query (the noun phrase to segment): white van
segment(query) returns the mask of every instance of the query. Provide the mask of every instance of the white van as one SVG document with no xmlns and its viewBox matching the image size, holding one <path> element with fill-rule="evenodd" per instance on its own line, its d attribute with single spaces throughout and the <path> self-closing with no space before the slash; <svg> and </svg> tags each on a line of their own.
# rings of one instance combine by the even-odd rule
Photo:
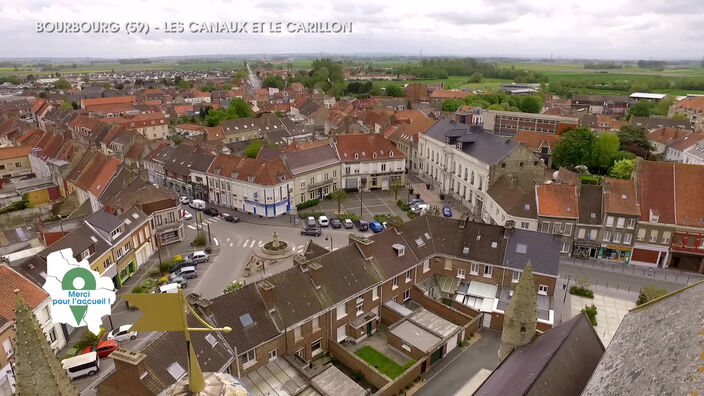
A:
<svg viewBox="0 0 704 396">
<path fill-rule="evenodd" d="M 205 201 L 196 199 L 193 199 L 189 204 L 190 207 L 197 210 L 204 210 L 206 206 Z"/>
<path fill-rule="evenodd" d="M 65 359 L 61 361 L 63 367 L 66 371 L 69 377 L 73 379 L 86 375 L 93 376 L 99 371 L 99 360 L 96 352 L 90 352 L 73 357 Z"/>
<path fill-rule="evenodd" d="M 165 284 L 159 287 L 159 293 L 177 293 L 181 286 L 177 283 L 168 283 L 170 284 Z"/>
</svg>

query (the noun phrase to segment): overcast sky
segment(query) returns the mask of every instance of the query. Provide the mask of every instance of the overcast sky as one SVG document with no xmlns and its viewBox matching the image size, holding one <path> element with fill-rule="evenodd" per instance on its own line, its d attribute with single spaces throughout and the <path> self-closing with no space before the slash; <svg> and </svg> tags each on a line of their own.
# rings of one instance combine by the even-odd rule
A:
<svg viewBox="0 0 704 396">
<path fill-rule="evenodd" d="M 429 55 L 547 57 L 609 59 L 701 59 L 704 54 L 704 7 L 701 0 L 492 0 L 432 1 L 423 0 L 383 1 L 349 0 L 322 1 L 318 0 L 153 0 L 136 3 L 124 0 L 1 0 L 0 5 L 0 57 L 139 57 L 183 55 L 277 53 L 390 53 L 404 55 Z M 147 35 L 127 35 L 123 24 L 140 20 L 156 27 L 168 21 L 184 22 L 241 21 L 283 22 L 293 21 L 352 22 L 353 34 L 197 34 L 193 33 L 169 34 L 152 31 Z M 121 23 L 121 32 L 112 34 L 56 34 L 36 33 L 36 24 L 40 22 L 104 21 Z"/>
</svg>

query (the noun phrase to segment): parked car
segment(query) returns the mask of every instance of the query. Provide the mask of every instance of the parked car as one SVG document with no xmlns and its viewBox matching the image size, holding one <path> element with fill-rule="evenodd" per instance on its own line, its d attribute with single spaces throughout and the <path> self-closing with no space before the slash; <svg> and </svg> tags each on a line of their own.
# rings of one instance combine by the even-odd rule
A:
<svg viewBox="0 0 704 396">
<path fill-rule="evenodd" d="M 127 324 L 119 327 L 109 332 L 107 336 L 107 340 L 116 340 L 122 342 L 129 340 L 135 340 L 138 334 L 137 331 L 131 331 L 132 324 Z"/>
<path fill-rule="evenodd" d="M 185 220 L 189 220 L 193 218 L 193 215 L 189 212 L 186 210 L 182 210 L 182 218 Z"/>
<path fill-rule="evenodd" d="M 206 209 L 202 212 L 205 213 L 206 215 L 213 216 L 217 216 L 219 215 L 219 211 L 216 209 L 211 207 Z"/>
<path fill-rule="evenodd" d="M 186 196 L 182 196 L 179 198 L 179 202 L 182 204 L 188 204 L 190 203 L 190 199 Z"/>
<path fill-rule="evenodd" d="M 430 207 L 430 205 L 423 203 L 419 203 L 421 204 L 416 204 L 410 207 L 410 209 L 413 213 L 420 214 L 424 214 Z"/>
<path fill-rule="evenodd" d="M 187 279 L 184 278 L 179 276 L 172 279 L 170 284 L 175 284 L 180 286 L 180 288 L 184 289 L 187 287 L 188 283 Z"/>
<path fill-rule="evenodd" d="M 209 255 L 204 251 L 195 251 L 191 253 L 185 258 L 192 261 L 197 264 L 198 263 L 207 262 L 209 258 Z"/>
<path fill-rule="evenodd" d="M 334 218 L 330 219 L 330 224 L 332 228 L 341 228 L 342 226 L 342 222 L 337 218 Z"/>
<path fill-rule="evenodd" d="M 445 217 L 452 217 L 452 212 L 450 206 L 446 205 L 444 207 L 443 205 L 443 210 L 442 210 L 444 218 Z"/>
<path fill-rule="evenodd" d="M 178 292 L 182 287 L 182 286 L 175 282 L 170 283 L 159 286 L 158 293 L 178 293 Z M 152 293 L 157 293 L 157 291 L 153 291 Z M 184 278 L 178 277 L 182 280 Z"/>
<path fill-rule="evenodd" d="M 229 222 L 236 223 L 240 221 L 241 220 L 237 217 L 226 213 L 223 213 L 221 217 L 224 218 L 222 219 Z"/>
<path fill-rule="evenodd" d="M 61 360 L 62 367 L 68 374 L 69 378 L 73 379 L 81 377 L 86 375 L 91 376 L 95 375 L 99 370 L 99 358 L 96 352 L 89 352 L 87 353 L 83 353 L 73 357 Z"/>
<path fill-rule="evenodd" d="M 321 227 L 328 227 L 329 225 L 329 221 L 328 217 L 323 215 L 318 217 L 318 223 L 320 226 Z"/>
<path fill-rule="evenodd" d="M 301 230 L 301 235 L 316 236 L 320 236 L 322 231 L 320 227 L 316 226 L 308 226 Z"/>
<path fill-rule="evenodd" d="M 190 200 L 189 206 L 194 209 L 198 210 L 202 210 L 205 209 L 205 201 L 196 199 L 195 199 L 191 201 Z"/>
<path fill-rule="evenodd" d="M 174 272 L 180 269 L 180 268 L 192 266 L 193 267 L 197 267 L 198 263 L 193 261 L 193 260 L 187 258 L 179 262 L 174 263 L 171 268 L 171 272 Z"/>
<path fill-rule="evenodd" d="M 411 199 L 408 203 L 409 207 L 413 205 L 424 203 L 424 201 L 423 200 L 418 198 L 413 198 L 415 199 Z"/>
<path fill-rule="evenodd" d="M 317 224 L 316 219 L 312 216 L 310 216 L 306 218 L 306 226 L 310 227 L 314 227 L 318 225 Z"/>
<path fill-rule="evenodd" d="M 92 352 L 96 352 L 99 358 L 107 357 L 111 353 L 121 346 L 120 342 L 115 340 L 104 340 L 106 341 L 101 341 L 95 346 L 88 346 L 82 350 L 81 354 L 84 354 Z"/>
<path fill-rule="evenodd" d="M 381 223 L 380 223 L 377 221 L 371 221 L 369 224 L 369 229 L 370 227 L 372 231 L 376 233 L 380 232 L 384 230 L 384 228 Z"/>
<path fill-rule="evenodd" d="M 359 231 L 368 231 L 369 229 L 369 224 L 367 221 L 363 220 L 356 220 L 354 222 L 356 226 Z"/>
<path fill-rule="evenodd" d="M 352 220 L 348 218 L 349 219 L 344 219 L 343 223 L 343 227 L 346 229 L 352 229 L 354 226 L 354 224 Z"/>
<path fill-rule="evenodd" d="M 194 278 L 197 277 L 197 272 L 196 267 L 190 266 L 188 267 L 183 267 L 172 273 L 170 279 L 174 279 L 178 277 L 182 277 L 186 279 Z"/>
</svg>

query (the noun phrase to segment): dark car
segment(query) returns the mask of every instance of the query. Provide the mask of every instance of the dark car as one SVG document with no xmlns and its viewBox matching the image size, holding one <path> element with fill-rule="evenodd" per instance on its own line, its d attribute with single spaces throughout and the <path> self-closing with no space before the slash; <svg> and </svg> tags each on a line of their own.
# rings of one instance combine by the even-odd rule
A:
<svg viewBox="0 0 704 396">
<path fill-rule="evenodd" d="M 230 215 L 231 214 L 222 214 L 223 221 L 224 220 L 229 222 L 236 223 L 240 221 L 240 220 L 238 217 Z"/>
<path fill-rule="evenodd" d="M 105 341 L 101 341 L 95 346 L 89 346 L 82 350 L 81 354 L 92 352 L 96 352 L 99 358 L 106 357 L 121 346 L 120 342 L 113 340 L 107 340 Z"/>
<path fill-rule="evenodd" d="M 207 208 L 202 212 L 204 213 L 211 216 L 217 216 L 219 215 L 219 211 L 217 209 L 213 208 Z"/>
<path fill-rule="evenodd" d="M 173 264 L 171 268 L 171 272 L 174 272 L 183 267 L 187 267 L 191 266 L 195 267 L 199 264 L 198 263 L 193 261 L 193 260 L 187 258 L 179 262 Z"/>
<path fill-rule="evenodd" d="M 316 236 L 320 236 L 322 231 L 320 227 L 312 227 L 308 226 L 301 230 L 301 235 Z"/>
<path fill-rule="evenodd" d="M 369 229 L 369 224 L 367 221 L 361 220 L 355 220 L 354 223 L 358 230 L 361 231 L 368 231 Z"/>
<path fill-rule="evenodd" d="M 452 217 L 452 212 L 450 206 L 446 205 L 444 207 L 443 205 L 443 210 L 442 210 L 444 218 L 445 217 Z"/>
<path fill-rule="evenodd" d="M 330 218 L 330 224 L 332 227 L 333 228 L 340 228 L 342 227 L 342 223 L 340 219 L 336 218 L 332 218 L 331 220 Z"/>
</svg>

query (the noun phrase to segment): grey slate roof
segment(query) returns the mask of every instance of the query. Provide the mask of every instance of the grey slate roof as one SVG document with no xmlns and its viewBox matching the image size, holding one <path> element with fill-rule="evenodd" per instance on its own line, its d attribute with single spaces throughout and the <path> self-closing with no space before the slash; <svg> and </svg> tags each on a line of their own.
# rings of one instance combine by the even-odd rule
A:
<svg viewBox="0 0 704 396">
<path fill-rule="evenodd" d="M 444 118 L 439 120 L 426 131 L 425 135 L 444 143 L 446 142 L 446 137 L 450 136 L 466 142 L 462 151 L 471 156 L 483 162 L 490 164 L 496 164 L 520 146 L 520 144 L 512 140 L 492 134 L 483 130 L 470 131 L 470 126 L 456 122 L 457 121 Z"/>
<path fill-rule="evenodd" d="M 86 218 L 85 221 L 91 225 L 104 231 L 109 233 L 116 229 L 122 225 L 122 221 L 117 217 L 110 214 L 103 210 L 99 210 Z"/>
<path fill-rule="evenodd" d="M 686 130 L 692 130 L 691 123 L 687 120 L 676 120 L 668 118 L 658 117 L 633 117 L 631 120 L 631 124 L 645 127 L 647 131 L 651 131 L 665 127 L 669 127 L 681 129 Z"/>
<path fill-rule="evenodd" d="M 699 282 L 662 298 L 633 309 L 625 316 L 612 340 L 581 395 L 588 396 L 645 395 L 684 395 L 701 393 L 704 388 L 704 376 L 701 371 L 702 363 L 702 333 L 704 313 L 704 282 Z"/>
<path fill-rule="evenodd" d="M 560 253 L 562 242 L 552 234 L 520 229 L 513 229 L 506 244 L 506 248 L 503 265 L 507 267 L 523 270 L 529 258 L 533 268 L 533 272 L 547 275 L 558 276 Z M 525 246 L 525 253 L 522 252 Z"/>
<path fill-rule="evenodd" d="M 503 175 L 487 190 L 487 194 L 507 213 L 512 216 L 535 219 L 537 218 L 535 195 L 533 191 L 529 192 L 523 191 L 509 176 Z"/>
<path fill-rule="evenodd" d="M 295 175 L 336 164 L 340 163 L 336 150 L 330 145 L 323 146 L 310 149 L 287 153 L 285 158 L 286 164 L 292 174 Z"/>
<path fill-rule="evenodd" d="M 241 354 L 274 337 L 278 336 L 279 330 L 269 314 L 267 309 L 254 283 L 250 283 L 239 290 L 219 296 L 212 300 L 212 317 L 217 326 L 228 326 L 232 328 L 231 332 L 222 334 L 231 347 L 237 349 L 237 353 Z M 250 314 L 253 323 L 247 327 L 243 326 L 240 316 Z"/>
<path fill-rule="evenodd" d="M 474 394 L 476 396 L 500 395 L 504 396 L 541 395 L 579 395 L 603 353 L 604 347 L 585 314 L 579 315 L 539 336 L 528 345 L 515 349 L 494 371 Z"/>
<path fill-rule="evenodd" d="M 578 207 L 579 205 L 579 223 L 582 224 L 597 225 L 602 223 L 602 216 L 603 186 L 599 185 L 593 185 L 581 184 L 579 188 Z"/>
</svg>

